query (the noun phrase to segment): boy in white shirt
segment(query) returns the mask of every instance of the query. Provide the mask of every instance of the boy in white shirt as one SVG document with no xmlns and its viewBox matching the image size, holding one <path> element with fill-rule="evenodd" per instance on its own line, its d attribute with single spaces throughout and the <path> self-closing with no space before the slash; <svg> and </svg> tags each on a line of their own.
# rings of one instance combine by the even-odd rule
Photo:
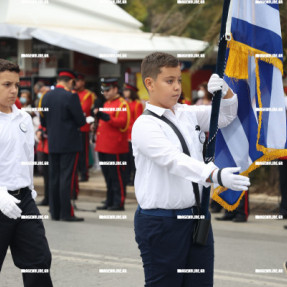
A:
<svg viewBox="0 0 287 287">
<path fill-rule="evenodd" d="M 204 140 L 202 136 L 204 132 L 209 130 L 211 106 L 189 106 L 176 103 L 181 93 L 181 71 L 178 59 L 169 54 L 156 52 L 148 56 L 143 60 L 141 68 L 142 78 L 150 99 L 145 108 L 158 116 L 142 115 L 136 120 L 132 132 L 132 143 L 136 167 L 135 188 L 136 196 L 139 206 L 135 214 L 135 236 L 140 250 L 145 272 L 145 286 L 164 287 L 177 287 L 188 286 L 197 287 L 204 286 L 209 287 L 213 285 L 214 251 L 212 228 L 210 228 L 206 246 L 198 246 L 192 242 L 194 223 L 193 219 L 183 220 L 177 219 L 177 215 L 193 215 L 196 208 L 196 202 L 191 182 L 198 183 L 201 196 L 203 186 L 209 186 L 211 182 L 219 183 L 234 190 L 247 190 L 250 183 L 248 178 L 234 173 L 239 171 L 239 168 L 226 168 L 221 171 L 211 162 L 204 164 L 202 152 Z M 219 121 L 219 128 L 226 126 L 233 121 L 237 114 L 238 101 L 236 97 L 225 82 L 216 75 L 212 75 L 208 85 L 209 92 L 213 93 L 218 90 L 222 90 L 223 98 L 221 102 Z M 190 156 L 183 153 L 181 142 L 175 133 L 167 123 L 158 118 L 164 116 L 178 128 L 187 144 Z M 201 270 L 201 272 L 192 272 L 186 274 L 179 272 L 180 269 Z"/>
<path fill-rule="evenodd" d="M 21 269 L 24 283 L 25 286 L 36 287 L 53 287 L 49 271 L 51 264 L 51 254 L 45 234 L 45 230 L 41 219 L 25 219 L 24 216 L 39 216 L 40 213 L 34 200 L 36 196 L 33 184 L 33 171 L 34 153 L 34 130 L 31 117 L 27 112 L 18 109 L 14 104 L 17 97 L 19 86 L 19 67 L 11 62 L 0 59 L 0 235 L 0 272 L 8 247 L 10 248 L 14 264 Z"/>
</svg>

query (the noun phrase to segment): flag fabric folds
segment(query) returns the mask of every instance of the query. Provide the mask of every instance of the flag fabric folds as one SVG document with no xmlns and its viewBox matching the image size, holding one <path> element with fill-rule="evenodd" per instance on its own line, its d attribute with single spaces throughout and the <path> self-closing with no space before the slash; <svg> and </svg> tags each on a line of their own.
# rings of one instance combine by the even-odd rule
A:
<svg viewBox="0 0 287 287">
<path fill-rule="evenodd" d="M 283 54 L 279 10 L 279 4 L 267 4 L 257 0 L 232 0 L 231 12 L 231 39 L 227 44 L 225 80 L 238 97 L 238 117 L 227 127 L 219 130 L 216 140 L 215 163 L 219 168 L 241 166 L 241 175 L 246 175 L 266 162 L 287 155 L 286 134 L 286 115 L 282 77 L 283 71 Z M 229 211 L 234 210 L 238 205 L 245 191 L 234 191 L 218 186 L 214 191 L 212 198 Z"/>
</svg>

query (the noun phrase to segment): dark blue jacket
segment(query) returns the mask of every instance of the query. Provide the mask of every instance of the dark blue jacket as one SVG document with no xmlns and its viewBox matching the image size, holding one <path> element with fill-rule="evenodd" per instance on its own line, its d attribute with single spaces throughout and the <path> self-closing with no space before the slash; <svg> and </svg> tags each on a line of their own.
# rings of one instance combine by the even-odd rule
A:
<svg viewBox="0 0 287 287">
<path fill-rule="evenodd" d="M 46 93 L 43 97 L 41 105 L 42 108 L 48 108 L 48 111 L 43 111 L 43 117 L 41 117 L 41 125 L 47 128 L 49 153 L 63 153 L 78 152 L 82 150 L 81 137 L 79 128 L 86 123 L 85 117 L 83 113 L 78 95 L 70 92 L 60 86 L 56 86 L 56 88 Z"/>
</svg>

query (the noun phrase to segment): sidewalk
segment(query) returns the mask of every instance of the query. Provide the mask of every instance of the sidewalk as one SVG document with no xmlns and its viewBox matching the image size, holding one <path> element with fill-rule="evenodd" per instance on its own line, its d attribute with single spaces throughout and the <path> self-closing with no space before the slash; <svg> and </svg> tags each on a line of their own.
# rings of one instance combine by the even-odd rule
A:
<svg viewBox="0 0 287 287">
<path fill-rule="evenodd" d="M 88 182 L 79 183 L 80 187 L 79 197 L 84 197 L 88 196 L 104 198 L 106 195 L 106 186 L 104 178 L 100 170 L 90 169 L 89 173 L 90 177 Z M 277 196 L 269 196 L 266 194 L 250 194 L 249 199 L 250 205 L 250 209 L 253 213 L 255 211 L 269 214 L 271 212 L 278 212 L 279 203 L 281 198 Z M 34 177 L 34 181 L 35 189 L 38 193 L 39 197 L 43 195 L 44 185 L 42 177 Z M 127 186 L 127 199 L 136 200 L 134 188 L 133 186 Z"/>
<path fill-rule="evenodd" d="M 79 185 L 80 189 L 79 194 L 79 196 L 89 196 L 104 197 L 106 194 L 106 186 L 104 178 L 101 171 L 100 170 L 90 169 L 89 172 L 89 181 L 87 182 L 80 182 Z M 44 184 L 43 177 L 39 176 L 34 176 L 34 182 L 35 190 L 37 191 L 38 195 L 44 195 Z M 131 199 L 135 199 L 135 195 L 134 188 L 133 186 L 127 186 L 127 198 Z"/>
</svg>

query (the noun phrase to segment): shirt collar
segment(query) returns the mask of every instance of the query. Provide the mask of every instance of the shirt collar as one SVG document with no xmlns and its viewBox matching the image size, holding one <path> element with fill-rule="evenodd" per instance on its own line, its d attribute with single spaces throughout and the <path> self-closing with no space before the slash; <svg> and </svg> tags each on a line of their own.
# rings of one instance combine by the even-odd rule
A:
<svg viewBox="0 0 287 287">
<path fill-rule="evenodd" d="M 166 111 L 170 111 L 171 110 L 167 109 L 157 106 L 153 105 L 148 102 L 146 104 L 146 109 L 147 109 L 155 113 L 160 116 L 162 116 Z M 178 103 L 173 106 L 173 109 L 176 113 L 176 111 L 180 105 L 180 103 L 179 105 Z"/>
<path fill-rule="evenodd" d="M 16 106 L 14 103 L 12 106 L 12 113 L 7 114 L 2 112 L 0 112 L 0 114 L 5 115 L 11 116 L 13 118 L 17 117 L 20 113 L 20 111 Z"/>
</svg>

